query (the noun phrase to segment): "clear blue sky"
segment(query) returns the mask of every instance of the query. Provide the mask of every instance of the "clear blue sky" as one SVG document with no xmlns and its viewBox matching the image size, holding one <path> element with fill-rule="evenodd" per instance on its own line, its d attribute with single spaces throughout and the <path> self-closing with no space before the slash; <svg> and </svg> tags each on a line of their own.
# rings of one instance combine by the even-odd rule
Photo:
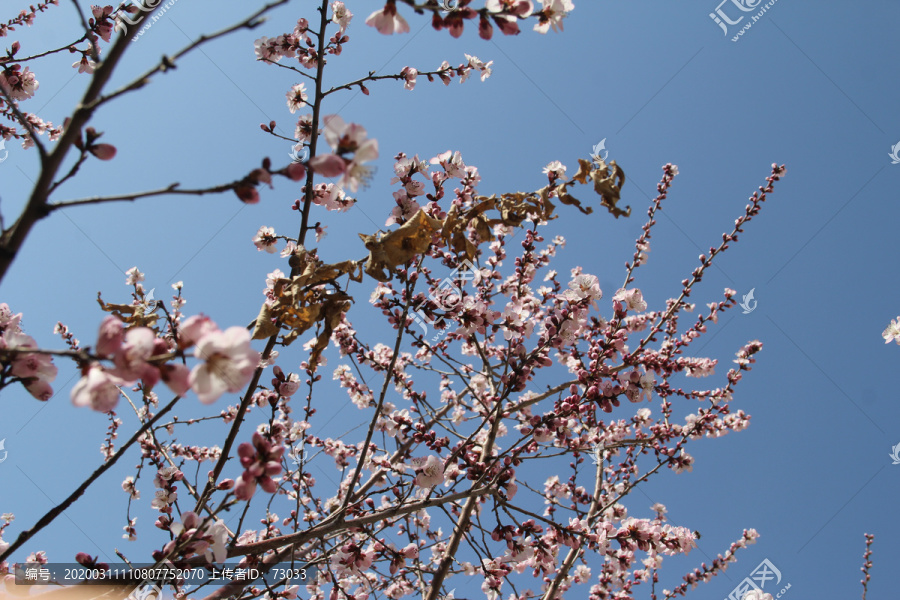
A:
<svg viewBox="0 0 900 600">
<path fill-rule="evenodd" d="M 694 348 L 693 355 L 720 358 L 715 379 L 698 380 L 704 387 L 722 386 L 736 349 L 753 338 L 765 343 L 754 369 L 740 382 L 733 406 L 753 415 L 749 431 L 693 444 L 693 473 L 660 475 L 625 501 L 641 517 L 655 501 L 668 505 L 670 522 L 701 531 L 700 546 L 685 559 L 668 560 L 661 581 L 669 588 L 701 561 L 709 562 L 750 526 L 762 536 L 726 573 L 692 593 L 698 599 L 721 599 L 764 558 L 773 561 L 792 588 L 783 598 L 852 597 L 858 594 L 864 531 L 876 534 L 870 598 L 884 598 L 894 589 L 900 468 L 887 456 L 900 439 L 900 409 L 895 391 L 900 348 L 884 344 L 880 333 L 900 311 L 896 273 L 899 169 L 887 155 L 900 138 L 895 37 L 900 5 L 883 0 L 866 4 L 778 2 L 735 43 L 710 18 L 717 0 L 685 3 L 623 3 L 578 0 L 564 32 L 480 40 L 472 26 L 455 40 L 401 6 L 412 32 L 387 39 L 362 24 L 375 2 L 347 3 L 356 14 L 343 55 L 329 62 L 328 83 L 341 83 L 371 71 L 398 72 L 407 65 L 430 71 L 446 59 L 455 66 L 469 53 L 494 62 L 491 78 L 446 86 L 421 79 L 412 93 L 395 81 L 372 84 L 369 98 L 352 91 L 334 97 L 328 110 L 365 125 L 381 150 L 376 179 L 349 214 L 320 214 L 330 233 L 318 247 L 328 261 L 358 258 L 366 253 L 356 234 L 382 228 L 391 208 L 391 157 L 400 151 L 426 159 L 451 148 L 481 170 L 481 193 L 536 189 L 544 184 L 543 165 L 558 158 L 572 170 L 600 139 L 628 176 L 621 201 L 634 209 L 630 219 L 565 210 L 546 230 L 570 240 L 555 267 L 561 272 L 577 263 L 598 276 L 607 299 L 618 288 L 664 163 L 676 163 L 681 171 L 654 227 L 651 252 L 636 281 L 652 308 L 661 306 L 738 216 L 775 161 L 789 169 L 758 216 L 691 296 L 700 305 L 721 299 L 723 287 L 754 293 L 759 305 L 750 315 L 732 310 Z M 275 190 L 261 189 L 262 203 L 244 207 L 235 197 L 165 198 L 65 211 L 38 224 L 3 284 L 2 300 L 24 315 L 24 329 L 46 347 L 63 346 L 50 332 L 60 319 L 86 344 L 93 344 L 102 315 L 94 298 L 125 301 L 124 271 L 137 264 L 162 298 L 174 281 L 185 281 L 186 313 L 207 312 L 222 326 L 245 325 L 258 311 L 266 273 L 285 266 L 280 258 L 255 251 L 250 239 L 262 224 L 296 235 L 292 205 L 300 187 L 279 178 Z M 53 200 L 155 188 L 177 181 L 191 188 L 241 177 L 268 155 L 279 165 L 287 162 L 290 145 L 260 132 L 259 123 L 276 119 L 283 134 L 294 131 L 284 94 L 296 80 L 286 71 L 254 62 L 253 39 L 288 32 L 309 3 L 293 2 L 260 28 L 205 45 L 145 89 L 108 105 L 91 123 L 120 151 L 111 162 L 89 161 Z M 7 542 L 70 492 L 96 466 L 107 420 L 98 413 L 70 405 L 75 369 L 61 361 L 55 397 L 45 406 L 14 386 L 3 392 L 0 432 L 10 456 L 0 467 L 0 511 L 17 514 Z M 125 498 L 118 485 L 138 459 L 131 454 L 51 527 L 26 546 L 63 562 L 82 550 L 114 562 L 113 546 L 137 557 L 161 543 L 147 509 L 153 489 L 145 482 L 140 542 L 122 541 Z M 122 84 L 201 33 L 215 31 L 243 17 L 253 4 L 179 1 L 131 47 L 114 83 Z M 89 79 L 70 68 L 73 57 L 66 53 L 32 66 L 42 85 L 25 107 L 58 124 L 68 114 Z M 37 171 L 37 155 L 8 142 L 9 158 L 0 165 L 0 194 L 7 224 L 24 201 Z M 14 32 L 28 54 L 45 48 L 48 39 L 69 40 L 78 27 L 71 3 L 61 2 L 29 29 Z M 4 0 L 0 18 L 11 18 L 24 6 Z M 367 289 L 356 293 L 358 316 L 369 310 Z M 333 421 L 323 435 L 340 434 Z"/>
</svg>

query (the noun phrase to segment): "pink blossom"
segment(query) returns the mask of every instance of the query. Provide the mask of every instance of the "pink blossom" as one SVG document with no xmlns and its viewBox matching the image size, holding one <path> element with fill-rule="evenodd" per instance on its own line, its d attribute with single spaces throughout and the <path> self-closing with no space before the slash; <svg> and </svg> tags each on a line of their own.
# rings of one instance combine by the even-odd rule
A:
<svg viewBox="0 0 900 600">
<path fill-rule="evenodd" d="M 223 332 L 219 331 L 209 332 L 198 341 L 195 356 L 205 362 L 193 368 L 190 378 L 191 387 L 203 404 L 210 404 L 216 400 L 225 392 L 234 393 L 240 391 L 250 379 L 258 364 L 260 354 L 251 348 L 249 331 L 242 327 L 231 327 Z"/>
<path fill-rule="evenodd" d="M 892 320 L 889 326 L 884 331 L 882 335 L 886 344 L 894 340 L 900 346 L 900 315 L 896 319 Z"/>
<path fill-rule="evenodd" d="M 282 57 L 276 50 L 274 45 L 269 43 L 269 38 L 265 37 L 261 37 L 254 42 L 254 48 L 256 56 L 258 60 L 266 60 L 274 62 L 278 62 Z"/>
<path fill-rule="evenodd" d="M 334 154 L 328 153 L 329 154 L 318 155 L 311 158 L 308 164 L 310 169 L 319 174 L 325 177 L 335 177 L 343 174 L 346 170 L 346 162 L 341 157 Z"/>
<path fill-rule="evenodd" d="M 417 75 L 418 75 L 418 70 L 414 68 L 407 66 L 400 73 L 404 76 L 405 82 L 404 87 L 408 90 L 412 90 L 415 88 Z"/>
<path fill-rule="evenodd" d="M 241 201 L 247 204 L 257 204 L 260 200 L 259 192 L 252 184 L 239 184 L 234 189 L 235 193 Z"/>
<path fill-rule="evenodd" d="M 19 71 L 19 65 L 14 65 L 4 69 L 0 69 L 0 87 L 14 100 L 26 100 L 32 97 L 39 86 L 39 82 L 35 79 L 35 74 L 31 72 L 29 67 L 25 67 L 24 71 Z"/>
<path fill-rule="evenodd" d="M 426 458 L 415 458 L 410 461 L 413 466 L 419 471 L 415 479 L 416 485 L 425 488 L 431 488 L 444 482 L 444 468 L 443 463 L 440 458 L 434 455 L 431 455 Z"/>
<path fill-rule="evenodd" d="M 562 19 L 566 17 L 568 13 L 574 10 L 574 5 L 571 0 L 542 0 L 543 7 L 539 14 L 539 22 L 534 27 L 534 31 L 544 34 L 551 28 L 557 32 L 563 32 L 563 26 Z"/>
<path fill-rule="evenodd" d="M 32 353 L 16 353 L 13 358 L 10 370 L 10 374 L 21 379 L 26 390 L 35 398 L 42 401 L 48 401 L 53 393 L 50 383 L 55 379 L 58 373 L 58 368 L 53 364 L 51 355 Z M 26 349 L 39 347 L 35 339 L 18 330 L 20 314 L 9 319 L 8 325 L 0 340 L 0 347 L 12 349 Z"/>
<path fill-rule="evenodd" d="M 357 151 L 367 140 L 367 132 L 364 126 L 354 123 L 346 123 L 340 115 L 331 114 L 324 117 L 323 121 L 325 124 L 324 134 L 327 142 L 332 149 L 339 154 L 343 154 Z"/>
<path fill-rule="evenodd" d="M 111 18 L 114 8 L 109 5 L 101 7 L 92 4 L 92 10 L 93 18 L 91 22 L 96 28 L 101 38 L 106 42 L 110 41 L 114 25 L 113 19 Z"/>
<path fill-rule="evenodd" d="M 300 384 L 300 380 L 298 375 L 294 373 L 285 376 L 282 369 L 276 365 L 273 370 L 275 376 L 272 380 L 273 388 L 282 396 L 288 398 L 292 396 L 299 388 Z"/>
<path fill-rule="evenodd" d="M 566 167 L 559 160 L 550 162 L 543 170 L 543 173 L 548 174 L 551 180 L 560 179 L 564 180 L 567 178 L 565 177 Z"/>
<path fill-rule="evenodd" d="M 208 317 L 204 315 L 195 315 L 186 319 L 179 329 L 179 347 L 183 349 L 194 345 L 200 339 L 210 333 L 218 331 L 216 324 Z"/>
<path fill-rule="evenodd" d="M 332 3 L 332 21 L 338 25 L 342 33 L 346 30 L 354 14 L 347 9 L 342 1 L 337 0 Z"/>
<path fill-rule="evenodd" d="M 78 67 L 78 73 L 92 74 L 97 65 L 94 61 L 91 60 L 87 54 L 83 54 L 81 59 L 73 63 L 72 66 L 73 68 Z"/>
<path fill-rule="evenodd" d="M 353 192 L 358 191 L 360 184 L 367 182 L 372 177 L 372 170 L 362 164 L 378 158 L 378 145 L 377 140 L 369 140 L 357 150 L 352 161 L 347 166 L 347 170 L 338 184 L 349 189 Z"/>
<path fill-rule="evenodd" d="M 23 383 L 26 390 L 36 399 L 42 401 L 48 401 L 53 395 L 53 389 L 46 379 L 32 379 Z"/>
<path fill-rule="evenodd" d="M 185 365 L 178 363 L 161 365 L 159 370 L 163 381 L 173 393 L 180 396 L 184 396 L 191 388 L 190 378 L 191 370 Z"/>
<path fill-rule="evenodd" d="M 613 297 L 613 302 L 625 302 L 627 310 L 640 312 L 646 310 L 647 306 L 646 302 L 644 301 L 640 290 L 636 288 L 631 290 L 627 290 L 624 288 L 620 288 Z"/>
<path fill-rule="evenodd" d="M 141 282 L 145 280 L 145 276 L 136 266 L 126 271 L 127 278 L 126 279 L 126 285 L 134 285 Z"/>
<path fill-rule="evenodd" d="M 131 499 L 135 500 L 140 499 L 140 491 L 135 488 L 135 481 L 133 476 L 128 476 L 121 484 L 123 490 L 130 495 Z"/>
<path fill-rule="evenodd" d="M 268 253 L 272 254 L 277 251 L 276 245 L 277 239 L 274 228 L 263 226 L 261 226 L 253 240 L 254 244 L 258 250 L 264 250 Z"/>
<path fill-rule="evenodd" d="M 459 150 L 455 153 L 449 150 L 431 159 L 430 163 L 435 165 L 440 164 L 449 177 L 456 177 L 461 179 L 466 176 L 466 166 L 463 162 Z"/>
<path fill-rule="evenodd" d="M 486 63 L 471 55 L 465 54 L 468 64 L 468 69 L 478 69 L 481 73 L 481 81 L 485 80 L 491 75 L 492 71 L 491 67 L 493 60 Z M 468 78 L 469 71 L 467 70 L 460 78 L 461 83 Z"/>
<path fill-rule="evenodd" d="M 369 178 L 371 171 L 362 164 L 378 158 L 378 145 L 377 140 L 367 138 L 367 131 L 363 126 L 353 123 L 347 123 L 338 115 L 326 115 L 323 120 L 325 124 L 324 134 L 327 142 L 336 153 L 342 157 L 346 154 L 354 153 L 353 158 L 345 161 L 343 176 L 338 185 L 356 192 L 360 183 Z"/>
<path fill-rule="evenodd" d="M 99 412 L 108 412 L 117 406 L 120 393 L 118 386 L 128 385 L 130 383 L 106 371 L 99 364 L 93 363 L 86 374 L 75 385 L 71 393 L 71 400 L 75 406 L 89 406 Z"/>
<path fill-rule="evenodd" d="M 124 328 L 120 319 L 114 315 L 110 315 L 103 320 L 100 325 L 96 347 L 97 356 L 106 357 L 118 351 L 124 340 Z"/>
<path fill-rule="evenodd" d="M 311 140 L 312 132 L 312 114 L 307 114 L 301 116 L 298 120 L 294 134 L 296 139 L 302 142 L 307 142 Z"/>
<path fill-rule="evenodd" d="M 602 298 L 602 292 L 599 286 L 599 282 L 597 277 L 593 275 L 583 274 L 579 274 L 568 283 L 570 289 L 565 292 L 565 298 L 575 301 L 586 299 L 593 301 Z"/>
<path fill-rule="evenodd" d="M 183 547 L 184 557 L 189 557 L 194 554 L 204 555 L 209 562 L 223 563 L 227 557 L 228 530 L 222 520 L 208 517 L 202 519 L 193 512 L 189 511 L 181 515 L 182 521 L 171 524 L 170 530 L 177 538 L 169 542 L 163 547 L 163 554 L 170 552 L 177 546 Z"/>
<path fill-rule="evenodd" d="M 514 15 L 523 18 L 530 16 L 533 11 L 533 3 L 529 0 L 486 0 L 485 6 L 491 13 L 505 13 Z"/>
<path fill-rule="evenodd" d="M 292 86 L 291 90 L 287 95 L 287 105 L 292 115 L 299 109 L 306 105 L 307 103 L 308 96 L 306 92 L 304 83 L 300 83 Z"/>
<path fill-rule="evenodd" d="M 117 350 L 113 358 L 115 366 L 114 374 L 125 380 L 131 381 L 141 378 L 151 386 L 159 379 L 158 369 L 146 362 L 154 353 L 157 343 L 154 331 L 146 327 L 137 327 L 129 330 L 125 333 L 123 345 Z"/>
<path fill-rule="evenodd" d="M 367 25 L 375 27 L 381 34 L 388 35 L 395 33 L 404 33 L 409 32 L 409 26 L 405 19 L 397 13 L 397 9 L 393 0 L 389 0 L 383 9 L 373 12 L 366 20 Z"/>
</svg>

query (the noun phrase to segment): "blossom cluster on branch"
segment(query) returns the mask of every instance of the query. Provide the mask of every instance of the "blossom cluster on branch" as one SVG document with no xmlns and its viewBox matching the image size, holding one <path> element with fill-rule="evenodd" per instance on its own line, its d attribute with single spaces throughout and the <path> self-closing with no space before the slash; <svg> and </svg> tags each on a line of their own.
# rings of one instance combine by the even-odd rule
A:
<svg viewBox="0 0 900 600">
<path fill-rule="evenodd" d="M 256 39 L 253 50 L 261 66 L 275 66 L 304 80 L 284 82 L 293 138 L 280 135 L 276 120 L 261 124 L 262 132 L 289 141 L 309 154 L 281 167 L 265 156 L 239 180 L 187 191 L 174 184 L 155 190 L 50 203 L 49 199 L 89 156 L 113 161 L 118 151 L 87 123 L 108 100 L 137 91 L 199 46 L 233 30 L 260 26 L 260 16 L 286 1 L 276 0 L 228 30 L 198 39 L 114 92 L 103 88 L 126 47 L 141 5 L 93 6 L 81 37 L 55 49 L 20 59 L 18 42 L 0 62 L 0 113 L 23 129 L 0 126 L 0 135 L 35 145 L 43 158 L 41 176 L 22 217 L 0 237 L 0 279 L 33 226 L 57 209 L 170 194 L 234 194 L 247 205 L 285 195 L 273 174 L 298 187 L 300 198 L 280 201 L 294 224 L 261 225 L 252 239 L 254 249 L 286 259 L 284 267 L 259 276 L 261 307 L 249 326 L 220 327 L 202 312 L 187 316 L 182 281 L 167 304 L 146 294 L 137 266 L 125 273 L 132 297 L 119 304 L 96 298 L 105 316 L 93 346 L 83 346 L 65 324 L 55 326 L 67 349 L 46 351 L 20 329 L 23 316 L 0 304 L 0 389 L 17 382 L 38 400 L 50 399 L 59 359 L 71 359 L 81 375 L 70 394 L 73 404 L 103 413 L 110 419 L 102 466 L 31 528 L 11 538 L 12 513 L 0 516 L 0 574 L 13 586 L 9 558 L 27 545 L 124 456 L 136 457 L 135 469 L 122 481 L 125 540 L 151 543 L 155 565 L 210 566 L 231 559 L 266 570 L 278 562 L 295 561 L 311 568 L 302 590 L 313 599 L 443 598 L 457 577 L 476 577 L 487 599 L 631 598 L 643 590 L 655 597 L 664 558 L 692 552 L 698 536 L 686 525 L 668 523 L 665 505 L 643 507 L 625 502 L 636 486 L 666 470 L 684 476 L 695 464 L 687 446 L 748 428 L 751 416 L 735 406 L 735 389 L 763 347 L 757 339 L 742 344 L 719 384 L 686 391 L 672 378 L 715 379 L 719 359 L 692 355 L 693 344 L 736 305 L 732 289 L 691 318 L 698 304 L 688 301 L 706 272 L 759 212 L 786 169 L 776 163 L 718 247 L 710 247 L 673 297 L 659 303 L 645 297 L 634 275 L 648 260 L 655 217 L 679 172 L 667 163 L 620 286 L 601 290 L 602 263 L 561 271 L 552 268 L 567 242 L 551 228 L 576 215 L 610 228 L 633 211 L 620 205 L 626 180 L 622 166 L 597 157 L 550 161 L 541 173 L 524 174 L 523 191 L 483 194 L 487 175 L 453 149 L 425 159 L 399 151 L 393 158 L 392 205 L 382 216 L 389 231 L 362 232 L 357 253 L 342 245 L 339 257 L 324 257 L 306 238 L 326 235 L 323 221 L 353 209 L 370 184 L 380 145 L 363 124 L 328 110 L 332 94 L 390 80 L 413 93 L 420 78 L 444 83 L 491 76 L 493 63 L 468 54 L 456 68 L 447 61 L 431 72 L 410 64 L 392 74 L 367 74 L 326 90 L 322 76 L 328 62 L 350 55 L 353 13 L 345 2 L 322 0 L 315 15 L 298 18 L 287 33 Z M 572 0 L 486 0 L 479 9 L 471 1 L 389 0 L 366 17 L 365 24 L 386 35 L 409 32 L 408 16 L 430 14 L 432 27 L 458 37 L 476 21 L 480 38 L 521 33 L 520 24 L 533 21 L 534 32 L 562 31 Z M 81 103 L 58 129 L 19 108 L 40 89 L 29 62 L 65 50 L 82 56 L 73 66 L 92 81 Z M 297 598 L 301 588 L 287 580 L 273 586 L 237 581 L 210 592 L 177 581 L 178 596 Z M 722 572 L 759 533 L 748 528 L 723 556 L 684 575 L 682 584 L 661 594 L 673 598 Z M 199 418 L 166 417 L 194 397 L 203 405 L 231 402 Z M 0 36 L 32 20 L 53 2 L 40 4 L 0 27 Z M 127 417 L 114 411 L 124 397 L 133 410 L 134 434 L 116 443 Z M 185 443 L 203 428 L 220 432 L 221 446 Z M 342 424 L 363 424 L 337 434 L 328 422 L 340 410 Z M 79 152 L 68 172 L 61 175 L 62 160 L 73 147 Z M 35 135 L 44 132 L 58 145 L 49 154 Z M 90 554 L 75 552 L 79 564 L 102 568 Z M 152 527 L 138 524 L 137 510 L 153 514 Z M 33 550 L 26 563 L 47 562 L 46 552 Z M 900 340 L 900 326 L 892 322 L 884 338 Z M 442 274 L 466 272 L 465 285 Z M 335 398 L 343 393 L 350 408 L 336 409 Z M 240 515 L 233 529 L 222 517 Z"/>
</svg>

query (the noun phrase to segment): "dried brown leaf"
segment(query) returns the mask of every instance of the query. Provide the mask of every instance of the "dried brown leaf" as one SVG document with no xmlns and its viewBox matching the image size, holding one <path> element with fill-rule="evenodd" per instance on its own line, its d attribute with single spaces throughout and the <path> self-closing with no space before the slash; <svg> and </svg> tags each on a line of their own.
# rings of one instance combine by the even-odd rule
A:
<svg viewBox="0 0 900 600">
<path fill-rule="evenodd" d="M 435 233 L 439 231 L 443 224 L 441 220 L 432 218 L 420 209 L 413 217 L 399 228 L 381 236 L 375 235 L 359 234 L 370 254 L 365 265 L 365 272 L 379 281 L 386 282 L 391 279 L 393 269 L 407 262 L 417 255 L 425 252 L 431 244 Z"/>
<path fill-rule="evenodd" d="M 102 300 L 100 292 L 98 295 L 97 300 L 102 310 L 113 314 L 123 321 L 127 328 L 136 327 L 154 327 L 159 317 L 155 314 L 144 314 L 144 308 L 140 306 L 110 303 L 106 303 Z"/>
<path fill-rule="evenodd" d="M 625 177 L 624 173 L 618 166 L 615 161 L 610 161 L 609 166 L 601 160 L 598 160 L 599 168 L 591 172 L 591 177 L 594 183 L 594 190 L 603 197 L 601 204 L 607 207 L 609 211 L 617 218 L 621 216 L 629 217 L 631 211 L 630 206 L 626 206 L 625 210 L 618 208 L 617 203 L 620 199 L 621 189 L 625 181 Z"/>
</svg>

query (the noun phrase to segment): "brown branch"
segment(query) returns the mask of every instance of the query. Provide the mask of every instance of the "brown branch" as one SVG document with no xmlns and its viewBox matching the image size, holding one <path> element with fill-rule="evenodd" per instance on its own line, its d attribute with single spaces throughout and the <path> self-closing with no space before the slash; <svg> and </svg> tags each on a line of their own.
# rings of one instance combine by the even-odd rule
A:
<svg viewBox="0 0 900 600">
<path fill-rule="evenodd" d="M 247 390 L 240 404 L 236 415 L 223 446 L 220 457 L 207 481 L 203 491 L 193 511 L 198 514 L 209 499 L 216 487 L 216 483 L 229 457 L 233 445 L 244 419 L 247 409 L 253 398 L 253 392 L 258 384 L 264 368 L 260 366 L 255 371 L 248 385 Z M 262 360 L 267 360 L 277 340 L 277 334 L 269 339 L 262 355 Z"/>
<path fill-rule="evenodd" d="M 46 203 L 53 180 L 65 157 L 69 150 L 80 137 L 82 128 L 92 116 L 92 109 L 87 108 L 100 94 L 103 88 L 112 76 L 114 70 L 121 59 L 130 41 L 127 36 L 120 36 L 110 50 L 107 57 L 95 71 L 78 107 L 73 113 L 54 150 L 48 156 L 43 157 L 41 170 L 25 208 L 15 223 L 0 235 L 0 281 L 2 281 L 31 229 L 37 222 L 49 214 Z"/>
<path fill-rule="evenodd" d="M 490 486 L 486 486 L 479 488 L 473 488 L 465 491 L 419 501 L 374 512 L 366 516 L 351 520 L 326 522 L 305 531 L 289 534 L 270 539 L 230 548 L 228 552 L 228 557 L 251 555 L 256 555 L 288 545 L 299 545 L 316 538 L 320 538 L 337 531 L 345 531 L 401 516 L 466 498 L 481 497 L 496 494 L 496 489 Z"/>
<path fill-rule="evenodd" d="M 87 106 L 91 110 L 128 92 L 136 90 L 145 86 L 153 75 L 176 68 L 175 61 L 207 42 L 241 29 L 254 29 L 266 20 L 258 18 L 274 8 L 288 2 L 290 0 L 278 0 L 264 6 L 245 20 L 229 27 L 209 35 L 202 35 L 190 44 L 170 57 L 164 55 L 159 64 L 158 64 L 136 79 L 110 94 L 96 98 Z"/>
<path fill-rule="evenodd" d="M 454 527 L 454 531 L 444 552 L 444 556 L 431 582 L 431 586 L 425 600 L 438 600 L 441 586 L 449 571 L 463 536 L 468 528 L 475 505 L 479 501 L 479 496 L 475 495 L 468 498 Z M 497 399 L 491 428 L 484 444 L 480 455 L 479 462 L 485 462 L 491 455 L 502 418 L 503 397 Z"/>
<path fill-rule="evenodd" d="M 385 79 L 404 80 L 405 76 L 401 74 L 383 75 L 375 75 L 375 71 L 370 71 L 368 76 L 332 88 L 328 91 L 323 93 L 323 97 L 331 94 L 337 91 L 345 89 L 349 90 L 356 86 L 358 86 L 367 81 L 375 81 Z M 417 71 L 418 75 L 425 76 L 446 74 L 454 70 L 453 67 L 429 72 Z"/>
<path fill-rule="evenodd" d="M 50 510 L 29 529 L 21 532 L 14 542 L 0 556 L 0 562 L 3 561 L 73 504 L 86 491 L 88 487 L 114 465 L 134 443 L 164 415 L 172 409 L 181 397 L 175 398 L 158 412 L 153 418 L 149 420 L 126 442 L 112 458 L 97 469 L 73 492 L 61 503 Z"/>
<path fill-rule="evenodd" d="M 52 152 L 42 159 L 42 168 L 25 208 L 14 224 L 0 235 L 0 282 L 4 278 L 28 235 L 36 223 L 50 214 L 51 210 L 47 203 L 54 179 L 71 147 L 80 139 L 82 129 L 90 119 L 95 109 L 102 103 L 127 91 L 129 86 L 109 96 L 102 96 L 102 90 L 109 81 L 131 40 L 129 35 L 121 35 L 108 51 L 107 57 L 96 69 L 86 91 Z M 243 22 L 210 36 L 203 36 L 174 56 L 178 58 L 203 43 L 240 28 L 252 28 L 264 21 L 257 19 L 263 13 L 288 1 L 279 0 L 265 6 Z M 170 59 L 164 57 L 161 66 L 157 66 L 150 74 L 172 66 Z M 146 84 L 146 75 L 136 82 L 135 89 Z"/>
<path fill-rule="evenodd" d="M 47 209 L 51 211 L 76 206 L 119 201 L 132 201 L 141 198 L 170 194 L 175 195 L 192 195 L 201 196 L 207 194 L 216 194 L 235 189 L 240 184 L 241 180 L 206 188 L 196 189 L 178 189 L 179 183 L 173 183 L 164 188 L 142 192 L 112 196 L 97 196 L 48 204 Z"/>
</svg>

